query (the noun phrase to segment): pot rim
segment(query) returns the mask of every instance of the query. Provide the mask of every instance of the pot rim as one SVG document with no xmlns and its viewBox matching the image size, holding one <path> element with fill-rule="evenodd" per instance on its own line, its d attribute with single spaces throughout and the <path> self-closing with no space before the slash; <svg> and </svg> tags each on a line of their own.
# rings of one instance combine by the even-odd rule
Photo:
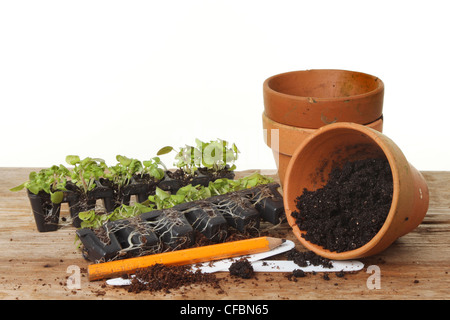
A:
<svg viewBox="0 0 450 320">
<path fill-rule="evenodd" d="M 287 125 L 276 121 L 268 117 L 265 112 L 262 113 L 263 125 L 263 129 L 268 131 L 266 132 L 268 138 L 271 133 L 271 129 L 279 130 L 283 132 L 288 132 L 293 133 L 297 135 L 304 135 L 306 140 L 306 138 L 316 132 L 320 128 L 307 128 L 295 126 Z M 381 132 L 382 127 L 384 122 L 384 117 L 382 114 L 379 118 L 369 123 L 364 125 L 368 127 Z M 292 149 L 288 150 L 283 148 L 278 147 L 278 150 L 274 149 L 274 150 L 284 154 L 292 156 L 296 150 L 292 148 Z M 267 144 L 267 140 L 266 143 L 270 148 L 271 146 Z"/>
<path fill-rule="evenodd" d="M 276 121 L 268 117 L 265 111 L 262 113 L 263 119 L 263 121 L 265 121 L 269 124 L 280 129 L 290 130 L 295 131 L 313 133 L 322 127 L 316 128 L 312 128 L 295 126 L 282 123 Z M 380 117 L 375 120 L 368 123 L 361 125 L 365 126 L 370 127 L 368 128 L 374 127 L 382 121 L 384 121 L 384 115 L 381 115 Z M 330 124 L 341 123 L 346 123 L 344 122 L 334 122 Z M 327 124 L 323 125 L 327 127 Z M 349 123 L 351 122 L 346 122 Z"/>
<path fill-rule="evenodd" d="M 295 151 L 289 163 L 286 171 L 285 194 L 287 195 L 290 189 L 289 182 L 291 171 L 295 170 L 294 165 L 295 161 L 309 143 L 317 137 L 341 129 L 352 130 L 358 134 L 362 134 L 370 138 L 374 144 L 382 150 L 388 161 L 390 166 L 393 180 L 393 191 L 391 207 L 385 221 L 380 229 L 372 239 L 364 245 L 356 249 L 342 252 L 331 251 L 320 246 L 312 243 L 300 236 L 305 232 L 300 230 L 298 226 L 294 221 L 290 224 L 293 229 L 297 229 L 296 235 L 298 239 L 304 246 L 322 256 L 330 259 L 341 260 L 352 259 L 367 256 L 365 253 L 370 252 L 383 238 L 386 234 L 393 220 L 398 207 L 400 183 L 399 180 L 399 169 L 394 155 L 392 151 L 386 143 L 380 139 L 380 133 L 363 125 L 347 122 L 338 123 L 327 125 L 321 128 L 315 133 L 306 139 Z M 292 212 L 289 208 L 287 196 L 285 199 L 285 207 L 288 220 L 292 221 L 293 218 L 290 216 Z"/>
<path fill-rule="evenodd" d="M 312 98 L 316 101 L 325 102 L 339 101 L 343 101 L 351 99 L 359 99 L 376 94 L 384 90 L 384 83 L 380 78 L 370 74 L 362 72 L 340 69 L 309 69 L 305 70 L 301 70 L 286 72 L 274 75 L 266 79 L 263 84 L 263 90 L 271 94 L 290 99 L 295 100 L 303 101 L 307 101 Z M 310 71 L 317 72 L 337 72 L 358 74 L 367 76 L 372 78 L 378 83 L 378 87 L 370 91 L 361 94 L 348 96 L 323 98 L 311 96 L 300 96 L 283 93 L 275 90 L 270 87 L 269 82 L 275 78 L 289 74 L 308 72 Z"/>
</svg>

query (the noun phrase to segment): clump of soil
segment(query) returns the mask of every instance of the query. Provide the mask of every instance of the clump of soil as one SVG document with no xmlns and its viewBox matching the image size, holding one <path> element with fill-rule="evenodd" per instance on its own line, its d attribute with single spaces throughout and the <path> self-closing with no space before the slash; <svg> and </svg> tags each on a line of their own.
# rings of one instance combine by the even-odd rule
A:
<svg viewBox="0 0 450 320">
<path fill-rule="evenodd" d="M 220 287 L 218 278 L 214 274 L 208 273 L 203 273 L 198 270 L 194 272 L 190 268 L 190 266 L 169 266 L 161 264 L 155 264 L 155 265 L 145 268 L 137 270 L 135 274 L 136 276 L 132 279 L 131 284 L 128 288 L 128 292 L 138 293 L 144 291 L 156 292 L 157 291 L 163 291 L 169 294 L 171 289 L 176 289 L 185 286 L 195 284 L 207 284 L 220 291 L 224 291 Z"/>
<path fill-rule="evenodd" d="M 295 269 L 294 271 L 293 269 L 292 276 L 294 276 L 296 278 L 303 277 L 307 276 L 306 275 L 304 271 L 300 269 Z"/>
<path fill-rule="evenodd" d="M 184 170 L 180 169 L 178 169 L 174 171 L 166 171 L 166 174 L 169 178 L 177 180 L 182 181 L 182 185 L 186 185 L 192 182 L 193 178 L 193 176 L 189 174 L 187 174 Z"/>
<path fill-rule="evenodd" d="M 242 258 L 232 263 L 229 268 L 230 275 L 236 276 L 244 279 L 248 279 L 252 278 L 254 274 L 254 270 L 250 262 L 245 258 Z"/>
<path fill-rule="evenodd" d="M 208 176 L 211 181 L 215 181 L 217 179 L 222 179 L 224 178 L 229 179 L 233 179 L 235 175 L 234 171 L 230 170 L 230 168 L 228 164 L 225 168 L 219 170 L 215 170 L 204 167 L 198 168 L 198 171 L 202 174 Z"/>
<path fill-rule="evenodd" d="M 331 251 L 340 252 L 352 250 L 363 246 L 373 238 L 383 225 L 391 206 L 393 190 L 393 183 L 390 165 L 386 159 L 368 159 L 344 163 L 342 168 L 337 167 L 332 170 L 325 186 L 314 191 L 303 190 L 303 194 L 296 199 L 296 206 L 298 210 L 292 213 L 300 230 L 307 232 L 302 236 L 310 242 L 321 246 Z"/>
<path fill-rule="evenodd" d="M 320 256 L 311 251 L 302 252 L 298 251 L 294 248 L 287 252 L 287 259 L 292 261 L 301 267 L 306 267 L 310 264 L 311 265 L 318 266 L 322 266 L 325 268 L 332 268 L 333 266 L 330 259 L 325 258 Z"/>
</svg>

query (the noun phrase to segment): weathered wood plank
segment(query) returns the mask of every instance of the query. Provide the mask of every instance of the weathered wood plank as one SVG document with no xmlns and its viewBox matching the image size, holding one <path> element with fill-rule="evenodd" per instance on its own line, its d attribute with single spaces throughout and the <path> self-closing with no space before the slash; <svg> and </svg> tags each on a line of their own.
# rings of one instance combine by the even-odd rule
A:
<svg viewBox="0 0 450 320">
<path fill-rule="evenodd" d="M 365 263 L 365 269 L 355 274 L 348 274 L 342 279 L 330 273 L 330 280 L 324 280 L 320 274 L 299 278 L 297 282 L 289 281 L 284 273 L 258 274 L 256 279 L 234 281 L 227 273 L 217 274 L 222 280 L 223 294 L 214 289 L 195 285 L 189 290 L 181 288 L 169 293 L 148 293 L 132 294 L 121 288 L 105 287 L 104 281 L 89 282 L 83 271 L 88 265 L 75 245 L 75 228 L 66 225 L 55 232 L 45 233 L 37 232 L 25 192 L 13 193 L 8 189 L 25 181 L 30 171 L 39 168 L 0 168 L 0 299 L 337 299 L 448 299 L 450 295 L 450 182 L 450 172 L 422 172 L 429 184 L 431 198 L 429 211 L 423 222 L 416 230 L 401 238 L 381 254 L 361 260 Z M 366 272 L 369 265 L 376 265 L 381 269 L 381 289 L 369 289 L 367 283 L 371 274 Z M 67 286 L 67 277 L 73 273 L 67 272 L 70 266 L 81 267 L 81 289 L 72 289 Z M 274 236 L 285 237 L 294 241 L 299 249 L 303 249 L 286 224 L 271 230 Z M 238 172 L 238 177 L 249 174 L 254 171 Z"/>
</svg>

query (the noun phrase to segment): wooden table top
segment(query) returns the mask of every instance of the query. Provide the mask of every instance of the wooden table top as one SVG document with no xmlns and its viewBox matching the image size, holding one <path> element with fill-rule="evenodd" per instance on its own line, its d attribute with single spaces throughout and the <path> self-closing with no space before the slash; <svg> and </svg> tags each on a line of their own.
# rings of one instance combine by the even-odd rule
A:
<svg viewBox="0 0 450 320">
<path fill-rule="evenodd" d="M 44 299 L 48 300 L 75 299 L 170 299 L 214 300 L 218 299 L 253 300 L 335 299 L 450 299 L 450 172 L 422 172 L 428 183 L 430 192 L 430 203 L 429 210 L 422 224 L 410 233 L 402 237 L 381 254 L 359 260 L 365 264 L 364 270 L 352 274 L 348 273 L 342 278 L 330 273 L 329 280 L 325 280 L 322 274 L 309 274 L 295 282 L 289 280 L 286 273 L 257 273 L 256 278 L 235 280 L 226 272 L 217 273 L 217 277 L 221 279 L 222 292 L 204 285 L 194 285 L 189 288 L 173 289 L 170 293 L 160 292 L 151 292 L 130 293 L 122 287 L 113 287 L 106 285 L 104 280 L 88 282 L 86 271 L 89 262 L 83 259 L 80 251 L 75 244 L 75 227 L 65 225 L 55 232 L 41 233 L 37 231 L 27 196 L 25 191 L 13 193 L 9 189 L 27 180 L 29 172 L 39 168 L 0 168 L 0 299 Z M 293 240 L 299 250 L 305 250 L 294 236 L 289 226 L 285 224 L 271 230 L 271 235 Z M 77 267 L 80 271 L 81 279 L 79 288 L 73 288 L 67 278 L 76 276 Z M 377 266 L 380 274 L 378 288 L 373 281 L 375 274 L 372 266 Z M 253 171 L 238 172 L 237 177 L 248 175 Z M 61 215 L 68 215 L 68 208 L 63 205 Z"/>
</svg>

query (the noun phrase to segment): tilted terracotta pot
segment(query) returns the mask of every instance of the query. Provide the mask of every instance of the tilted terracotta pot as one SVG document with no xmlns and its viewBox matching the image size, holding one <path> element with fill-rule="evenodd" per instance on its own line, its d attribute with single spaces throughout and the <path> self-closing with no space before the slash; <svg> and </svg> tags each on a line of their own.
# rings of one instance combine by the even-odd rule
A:
<svg viewBox="0 0 450 320">
<path fill-rule="evenodd" d="M 318 128 L 324 125 L 336 122 L 352 122 L 362 124 L 367 124 L 379 119 L 382 115 L 384 92 L 384 84 L 379 78 L 365 73 L 342 70 L 319 69 L 288 72 L 276 75 L 265 80 L 263 84 L 264 106 L 266 115 L 271 119 L 282 124 L 305 128 Z"/>
<path fill-rule="evenodd" d="M 423 220 L 428 209 L 429 195 L 427 184 L 421 173 L 409 164 L 401 150 L 393 141 L 383 134 L 365 126 L 352 123 L 337 123 L 320 128 L 300 145 L 293 155 L 287 169 L 283 193 L 285 209 L 288 221 L 298 239 L 305 247 L 326 258 L 340 260 L 360 258 L 376 254 L 386 249 L 398 238 L 408 233 L 417 227 Z M 328 179 L 328 175 L 332 168 L 348 160 L 365 159 L 375 157 L 386 157 L 390 165 L 393 177 L 393 198 L 391 208 L 384 224 L 378 233 L 365 245 L 354 250 L 338 253 L 327 250 L 304 239 L 291 213 L 296 210 L 296 198 L 301 195 L 304 189 L 315 190 L 323 186 Z"/>
<path fill-rule="evenodd" d="M 262 116 L 263 124 L 263 129 L 267 130 L 265 142 L 272 150 L 277 167 L 281 185 L 283 185 L 285 178 L 285 173 L 289 162 L 296 149 L 304 140 L 318 130 L 316 129 L 301 128 L 285 125 L 269 119 L 264 112 Z M 375 130 L 382 132 L 383 126 L 383 117 L 381 117 L 373 122 L 365 125 Z M 271 131 L 273 130 L 279 130 L 277 131 Z M 276 135 L 276 134 L 278 134 L 278 139 Z"/>
</svg>

